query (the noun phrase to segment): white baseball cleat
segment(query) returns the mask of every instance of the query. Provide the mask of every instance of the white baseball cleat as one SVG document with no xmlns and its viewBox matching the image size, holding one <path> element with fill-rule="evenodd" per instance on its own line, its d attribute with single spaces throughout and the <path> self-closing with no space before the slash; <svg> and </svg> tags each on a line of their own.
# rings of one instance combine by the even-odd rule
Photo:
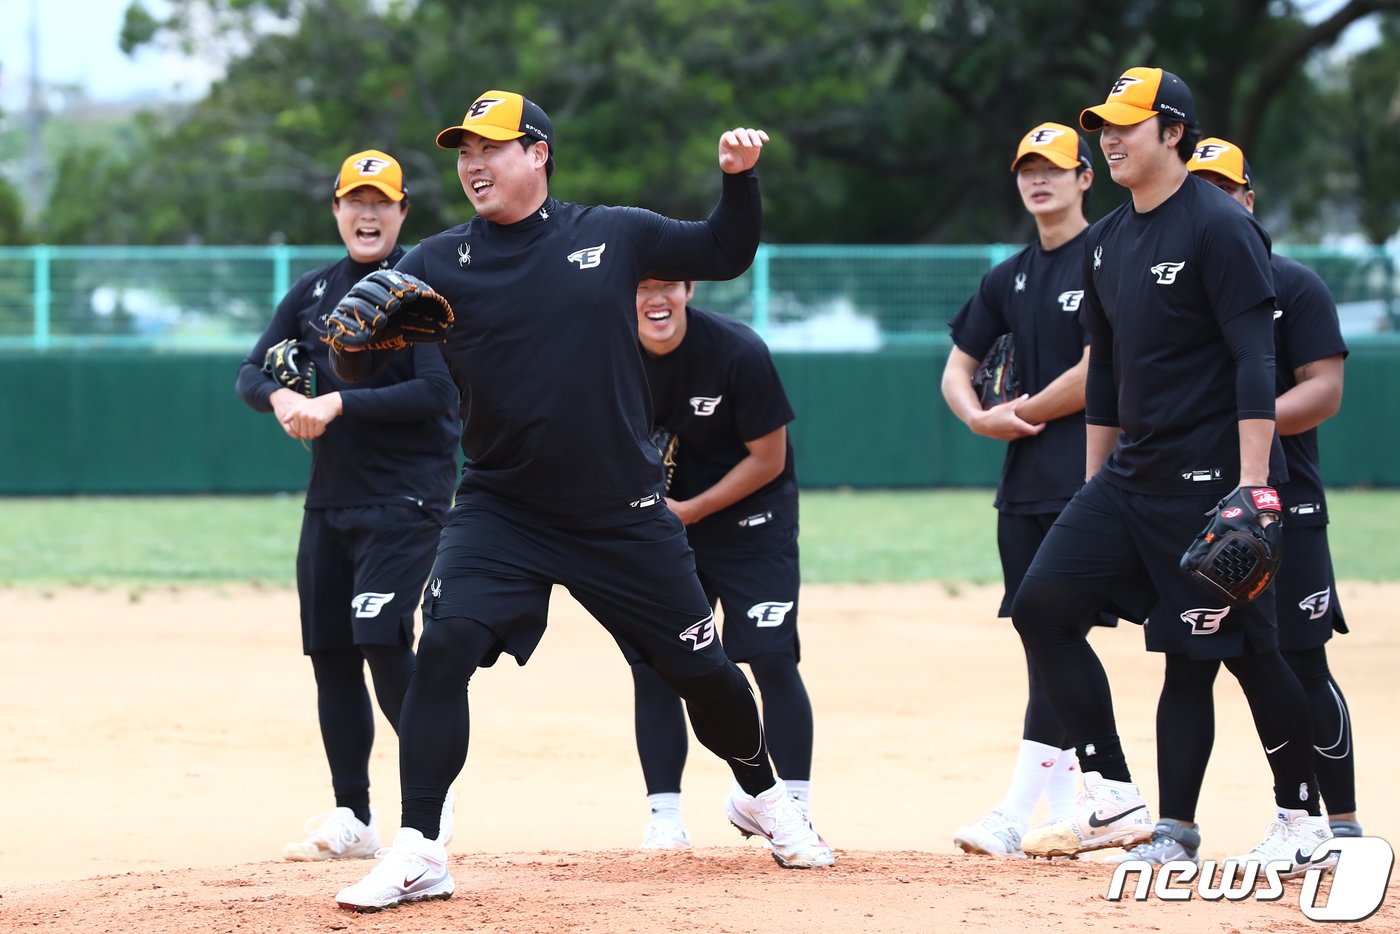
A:
<svg viewBox="0 0 1400 934">
<path fill-rule="evenodd" d="M 1022 838 L 1026 831 L 1025 826 L 1018 820 L 999 808 L 995 808 L 975 822 L 957 829 L 954 836 L 954 844 L 967 853 L 1006 858 L 1024 858 L 1026 854 L 1022 850 Z"/>
<path fill-rule="evenodd" d="M 1022 850 L 1026 855 L 1043 857 L 1072 856 L 1084 852 L 1113 847 L 1131 847 L 1150 839 L 1153 835 L 1154 823 L 1147 805 L 1135 784 L 1104 779 L 1099 772 L 1087 772 L 1083 774 L 1084 788 L 1079 794 L 1074 814 L 1031 830 L 1022 838 Z"/>
<path fill-rule="evenodd" d="M 373 814 L 368 825 L 358 820 L 350 808 L 338 807 L 333 810 L 309 819 L 303 830 L 309 835 L 300 842 L 286 844 L 284 848 L 284 858 L 291 861 L 312 861 L 336 859 L 359 859 L 372 858 L 381 845 Z"/>
<path fill-rule="evenodd" d="M 771 844 L 773 857 L 783 868 L 812 868 L 832 865 L 835 860 L 833 851 L 813 828 L 797 802 L 789 797 L 784 783 L 779 779 L 771 788 L 756 796 L 750 796 L 736 785 L 727 802 L 727 817 L 744 836 L 761 836 Z"/>
<path fill-rule="evenodd" d="M 1275 819 L 1267 826 L 1265 838 L 1248 853 L 1228 858 L 1241 866 L 1250 863 L 1266 863 L 1274 861 L 1286 861 L 1291 864 L 1290 869 L 1280 874 L 1283 879 L 1296 878 L 1315 868 L 1329 870 L 1336 866 L 1337 854 L 1332 852 L 1314 862 L 1311 857 L 1314 850 L 1333 836 L 1326 818 L 1309 816 L 1306 811 L 1277 808 Z"/>
<path fill-rule="evenodd" d="M 682 850 L 691 849 L 692 845 L 688 833 L 679 821 L 655 817 L 648 825 L 639 849 L 646 850 Z"/>
<path fill-rule="evenodd" d="M 335 898 L 340 907 L 363 912 L 377 911 L 412 901 L 450 898 L 456 888 L 449 871 L 446 851 L 438 841 L 425 839 L 419 831 L 402 827 L 395 836 L 393 846 L 385 851 L 378 864 L 360 881 L 341 890 Z"/>
</svg>

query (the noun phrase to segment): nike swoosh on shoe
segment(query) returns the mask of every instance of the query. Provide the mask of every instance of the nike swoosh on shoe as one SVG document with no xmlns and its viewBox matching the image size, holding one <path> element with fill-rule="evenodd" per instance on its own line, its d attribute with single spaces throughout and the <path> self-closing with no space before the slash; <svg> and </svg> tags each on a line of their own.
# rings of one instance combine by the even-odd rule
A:
<svg viewBox="0 0 1400 934">
<path fill-rule="evenodd" d="M 1091 814 L 1088 820 L 1089 827 L 1100 828 L 1113 823 L 1137 811 L 1146 809 L 1146 805 L 1144 804 L 1129 809 L 1111 817 L 1101 820 L 1096 813 Z"/>
</svg>

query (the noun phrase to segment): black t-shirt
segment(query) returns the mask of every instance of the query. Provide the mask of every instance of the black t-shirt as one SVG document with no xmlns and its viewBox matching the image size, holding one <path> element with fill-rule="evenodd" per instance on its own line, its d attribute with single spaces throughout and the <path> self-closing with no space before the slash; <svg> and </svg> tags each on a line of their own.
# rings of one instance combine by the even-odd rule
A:
<svg viewBox="0 0 1400 934">
<path fill-rule="evenodd" d="M 755 174 L 723 175 L 721 200 L 707 221 L 681 222 L 638 208 L 577 205 L 549 198 L 532 216 L 506 226 L 480 217 L 425 240 L 399 262 L 397 269 L 422 278 L 453 305 L 456 320 L 443 351 L 460 390 L 465 464 L 458 503 L 479 495 L 542 523 L 564 528 L 606 527 L 636 521 L 639 509 L 664 508 L 660 454 L 650 439 L 652 420 L 637 334 L 635 287 L 642 278 L 729 279 L 744 273 L 755 255 L 761 231 L 761 203 Z"/>
<path fill-rule="evenodd" d="M 1239 481 L 1239 419 L 1273 417 L 1273 365 L 1271 323 L 1275 292 L 1270 267 L 1268 233 L 1239 205 L 1212 184 L 1188 173 L 1180 188 L 1153 211 L 1137 213 L 1130 199 L 1090 228 L 1085 247 L 1086 292 L 1081 316 L 1091 335 L 1091 357 L 1086 396 L 1087 424 L 1119 427 L 1122 432 L 1104 467 L 1106 480 L 1129 490 L 1159 495 L 1226 494 Z M 1281 483 L 1287 473 L 1276 436 L 1270 457 L 1270 482 Z M 1114 388 L 1105 404 L 1099 381 L 1110 366 Z"/>
<path fill-rule="evenodd" d="M 1296 385 L 1295 369 L 1337 354 L 1346 355 L 1348 350 L 1341 333 L 1335 304 L 1326 286 L 1315 272 L 1291 258 L 1274 255 L 1271 260 L 1279 307 L 1275 314 L 1276 386 L 1278 396 Z M 1278 489 L 1286 512 L 1288 527 L 1324 525 L 1328 522 L 1318 451 L 1317 428 L 1296 435 L 1284 436 L 1282 442 L 1288 465 L 1289 480 Z"/>
<path fill-rule="evenodd" d="M 671 497 L 684 501 L 712 487 L 749 454 L 745 445 L 790 423 L 795 416 L 768 349 L 760 337 L 744 324 L 699 308 L 686 307 L 687 325 L 685 337 L 675 349 L 662 357 L 643 352 L 643 362 L 650 390 L 655 423 L 679 438 Z M 784 469 L 776 478 L 732 505 L 714 513 L 691 526 L 691 535 L 732 525 L 740 519 L 772 512 L 772 522 L 789 526 L 797 524 L 797 490 L 791 441 L 789 436 Z"/>
<path fill-rule="evenodd" d="M 329 347 L 321 341 L 327 316 L 352 285 L 377 268 L 385 268 L 404 254 L 398 247 L 384 263 L 360 264 L 347 257 L 299 277 L 279 304 L 273 318 L 240 367 L 236 384 L 240 397 L 256 411 L 272 412 L 269 397 L 281 385 L 262 371 L 267 348 L 285 339 L 300 339 L 309 349 L 316 371 L 317 396 L 340 391 L 343 411 L 312 444 L 312 463 L 305 508 L 331 508 L 415 501 L 435 511 L 445 510 L 450 504 L 456 469 L 454 448 L 459 426 L 456 391 L 439 348 L 426 344 L 399 355 L 365 382 L 350 384 L 338 379 L 331 368 Z"/>
<path fill-rule="evenodd" d="M 1084 232 L 1054 250 L 1045 250 L 1037 241 L 988 271 L 974 294 L 949 323 L 952 339 L 957 347 L 980 361 L 1001 333 L 1012 332 L 1017 373 L 1023 392 L 1034 395 L 1081 360 L 1088 337 L 1078 317 L 1083 295 L 1085 236 Z M 1082 411 L 1049 422 L 1041 433 L 1009 442 L 995 505 L 1005 513 L 1028 514 L 1059 512 L 1083 483 L 1085 468 L 1085 431 Z"/>
</svg>

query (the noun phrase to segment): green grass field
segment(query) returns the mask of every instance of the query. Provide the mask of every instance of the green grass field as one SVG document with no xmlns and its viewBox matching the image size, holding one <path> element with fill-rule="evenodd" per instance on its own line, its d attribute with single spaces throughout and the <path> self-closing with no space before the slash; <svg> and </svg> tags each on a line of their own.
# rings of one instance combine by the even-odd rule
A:
<svg viewBox="0 0 1400 934">
<path fill-rule="evenodd" d="M 302 498 L 297 494 L 250 497 L 118 497 L 16 498 L 0 500 L 0 585 L 124 585 L 252 582 L 275 586 L 292 586 Z M 995 544 L 995 517 L 990 490 L 924 490 L 916 491 L 808 491 L 801 494 L 803 579 L 810 583 L 939 581 L 985 583 L 1001 580 Z M 1385 582 L 1400 579 L 1393 534 L 1400 521 L 1400 491 L 1330 491 L 1332 518 L 1330 537 L 1338 577 Z"/>
</svg>

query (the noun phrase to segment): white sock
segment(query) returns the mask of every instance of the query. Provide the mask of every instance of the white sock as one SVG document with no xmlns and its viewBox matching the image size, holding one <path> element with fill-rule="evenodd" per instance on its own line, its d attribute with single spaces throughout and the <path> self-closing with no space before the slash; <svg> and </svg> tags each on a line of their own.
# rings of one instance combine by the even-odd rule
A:
<svg viewBox="0 0 1400 934">
<path fill-rule="evenodd" d="M 652 821 L 661 820 L 672 821 L 676 823 L 682 823 L 679 793 L 660 793 L 646 796 L 651 815 Z"/>
<path fill-rule="evenodd" d="M 1046 794 L 1050 820 L 1056 820 L 1073 814 L 1080 787 L 1080 773 L 1076 750 L 1072 748 L 1059 751 L 1057 761 L 1046 788 Z"/>
<path fill-rule="evenodd" d="M 810 812 L 810 781 L 786 780 L 785 781 L 789 797 L 795 799 L 802 807 L 804 811 Z"/>
<path fill-rule="evenodd" d="M 1024 826 L 1029 826 L 1033 814 L 1054 770 L 1060 751 L 1057 747 L 1023 739 L 1020 744 L 1010 786 L 999 808 L 1018 820 Z"/>
</svg>

